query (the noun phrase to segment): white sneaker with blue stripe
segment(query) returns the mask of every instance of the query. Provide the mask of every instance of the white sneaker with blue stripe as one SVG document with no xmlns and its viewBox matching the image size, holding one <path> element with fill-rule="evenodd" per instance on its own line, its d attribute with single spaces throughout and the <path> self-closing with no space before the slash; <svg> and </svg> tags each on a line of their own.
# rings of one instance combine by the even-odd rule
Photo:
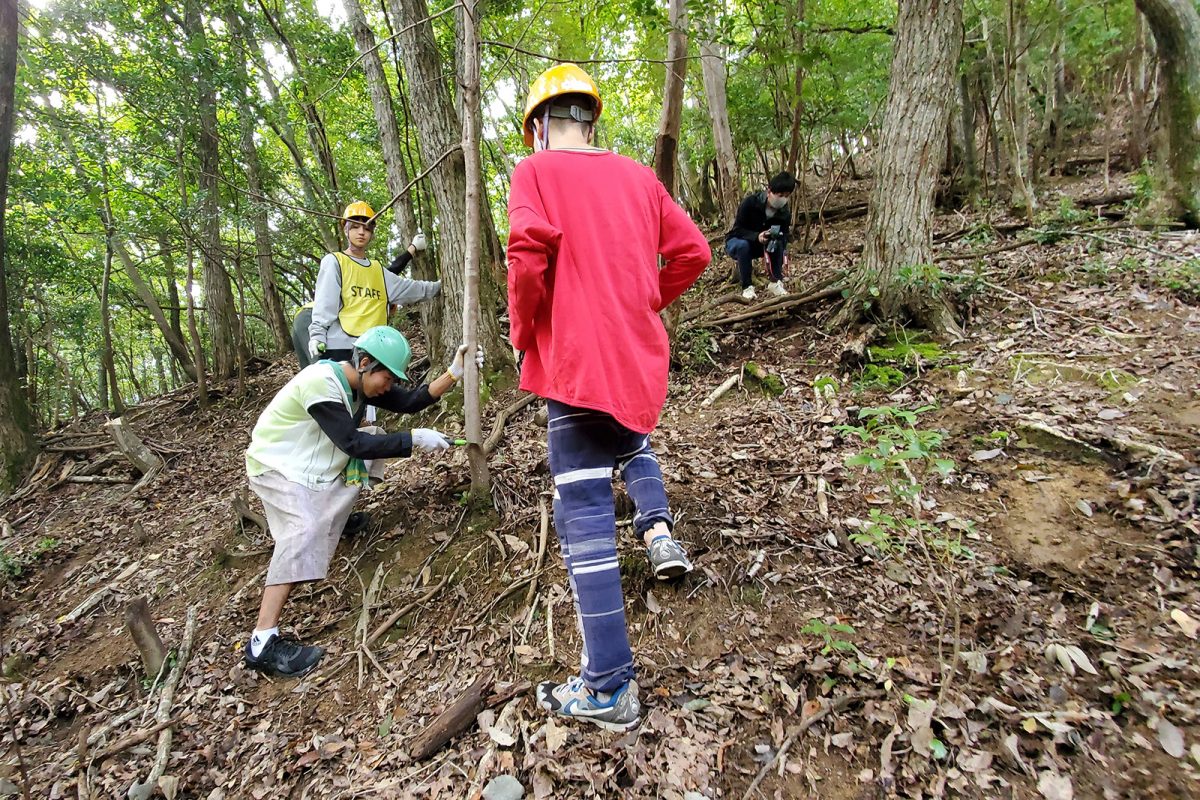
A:
<svg viewBox="0 0 1200 800">
<path fill-rule="evenodd" d="M 594 694 L 585 685 L 580 677 L 575 676 L 562 683 L 544 682 L 537 687 L 536 694 L 539 704 L 549 712 L 562 716 L 589 721 L 609 731 L 624 732 L 639 724 L 641 707 L 638 697 L 638 689 L 636 681 L 631 680 L 611 694 Z"/>
</svg>

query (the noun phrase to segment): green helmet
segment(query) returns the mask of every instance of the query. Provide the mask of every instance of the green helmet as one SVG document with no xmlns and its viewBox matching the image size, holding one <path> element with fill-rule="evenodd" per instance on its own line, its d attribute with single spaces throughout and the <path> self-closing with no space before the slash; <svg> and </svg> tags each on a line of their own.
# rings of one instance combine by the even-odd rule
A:
<svg viewBox="0 0 1200 800">
<path fill-rule="evenodd" d="M 397 378 L 407 380 L 405 371 L 411 361 L 411 348 L 403 334 L 389 326 L 377 326 L 369 329 L 356 340 L 354 360 L 356 368 L 362 355 L 366 354 L 394 374 Z"/>
</svg>

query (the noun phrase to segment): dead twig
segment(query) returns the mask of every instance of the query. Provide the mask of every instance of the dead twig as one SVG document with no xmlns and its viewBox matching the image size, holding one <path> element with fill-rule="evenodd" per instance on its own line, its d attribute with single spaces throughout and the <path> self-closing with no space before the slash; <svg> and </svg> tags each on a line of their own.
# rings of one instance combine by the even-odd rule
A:
<svg viewBox="0 0 1200 800">
<path fill-rule="evenodd" d="M 493 428 L 483 445 L 483 449 L 486 454 L 490 454 L 498 445 L 503 436 L 505 427 L 509 419 L 515 414 L 538 399 L 537 395 L 527 393 L 501 411 L 496 418 Z"/>
</svg>

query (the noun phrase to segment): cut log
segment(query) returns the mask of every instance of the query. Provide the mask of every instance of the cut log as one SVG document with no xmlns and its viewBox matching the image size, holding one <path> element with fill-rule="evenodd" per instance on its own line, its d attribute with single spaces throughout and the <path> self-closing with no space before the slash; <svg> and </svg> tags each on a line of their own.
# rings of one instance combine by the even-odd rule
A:
<svg viewBox="0 0 1200 800">
<path fill-rule="evenodd" d="M 841 365 L 846 369 L 854 369 L 862 365 L 866 360 L 866 348 L 876 336 L 877 326 L 870 324 L 862 327 L 854 333 L 844 345 L 839 358 Z"/>
<path fill-rule="evenodd" d="M 492 683 L 491 675 L 484 674 L 478 678 L 443 712 L 414 737 L 408 749 L 410 758 L 414 761 L 420 761 L 434 754 L 453 738 L 469 728 L 485 705 L 485 696 L 488 692 Z"/>
<path fill-rule="evenodd" d="M 159 674 L 167 656 L 167 650 L 158 633 L 149 609 L 147 597 L 141 596 L 131 602 L 127 608 L 125 619 L 126 627 L 139 650 L 147 679 L 154 681 Z"/>
<path fill-rule="evenodd" d="M 164 464 L 163 460 L 141 440 L 133 430 L 124 424 L 122 418 L 118 417 L 106 423 L 105 426 L 115 441 L 119 450 L 139 471 L 143 475 L 161 469 Z"/>
</svg>

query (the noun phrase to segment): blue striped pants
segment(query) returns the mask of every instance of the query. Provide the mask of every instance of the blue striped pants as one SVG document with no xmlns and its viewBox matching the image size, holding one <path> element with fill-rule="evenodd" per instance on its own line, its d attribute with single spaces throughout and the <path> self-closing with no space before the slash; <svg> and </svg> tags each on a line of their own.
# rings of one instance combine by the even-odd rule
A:
<svg viewBox="0 0 1200 800">
<path fill-rule="evenodd" d="M 606 413 L 574 407 L 548 399 L 548 444 L 550 469 L 555 483 L 554 522 L 574 599 L 583 645 L 580 676 L 592 691 L 612 692 L 634 677 L 633 658 L 628 639 L 616 545 L 616 525 L 612 484 L 613 470 L 618 468 L 635 507 L 634 527 L 639 536 L 661 521 L 673 526 L 658 461 L 646 435 L 630 431 Z"/>
</svg>

